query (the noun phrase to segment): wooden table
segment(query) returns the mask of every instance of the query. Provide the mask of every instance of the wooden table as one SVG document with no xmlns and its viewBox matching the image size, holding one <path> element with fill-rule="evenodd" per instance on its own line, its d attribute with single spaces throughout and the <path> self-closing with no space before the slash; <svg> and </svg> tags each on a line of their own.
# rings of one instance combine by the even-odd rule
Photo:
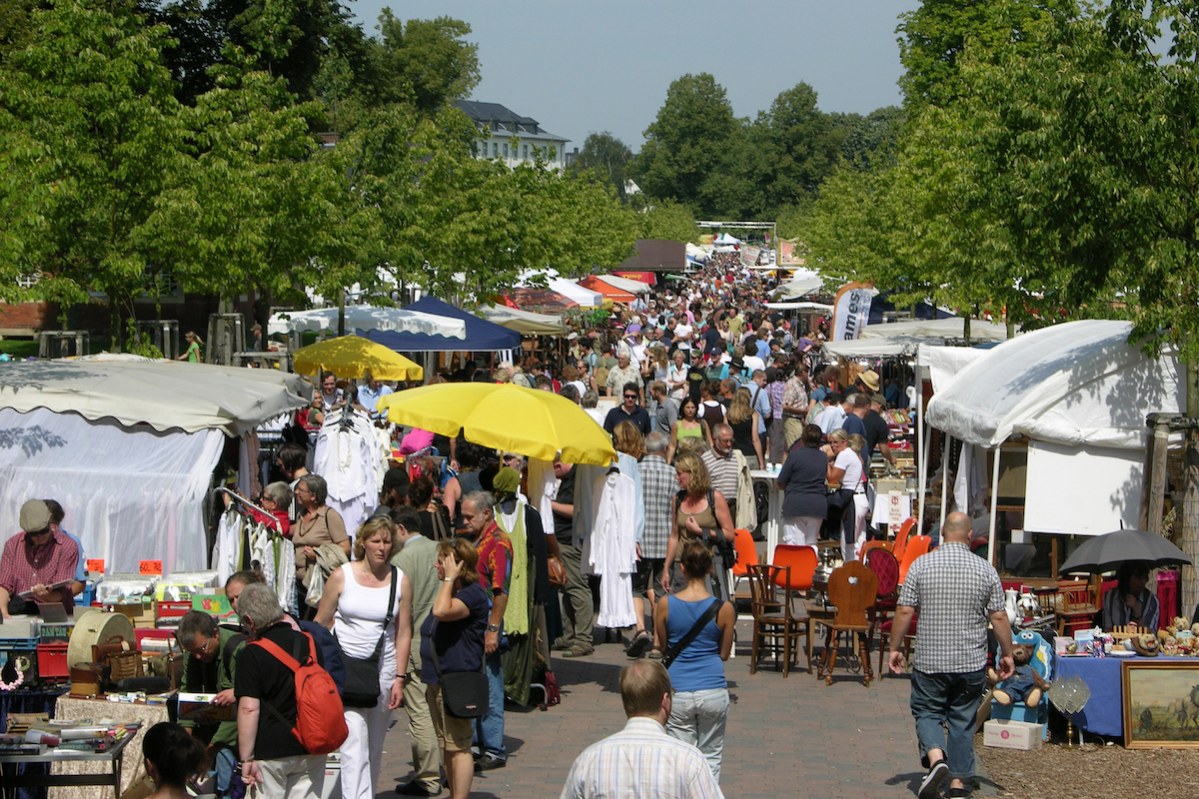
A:
<svg viewBox="0 0 1199 799">
<path fill-rule="evenodd" d="M 111 786 L 114 796 L 118 799 L 122 792 L 121 782 L 124 751 L 137 735 L 130 733 L 115 742 L 111 748 L 104 752 L 89 752 L 41 746 L 38 754 L 22 754 L 0 755 L 0 770 L 3 774 L 0 795 L 16 798 L 19 788 L 34 787 Z M 52 769 L 57 765 L 78 763 L 108 764 L 108 770 L 79 773 L 57 773 Z M 52 773 L 16 773 L 15 765 L 45 763 L 51 764 Z"/>
</svg>

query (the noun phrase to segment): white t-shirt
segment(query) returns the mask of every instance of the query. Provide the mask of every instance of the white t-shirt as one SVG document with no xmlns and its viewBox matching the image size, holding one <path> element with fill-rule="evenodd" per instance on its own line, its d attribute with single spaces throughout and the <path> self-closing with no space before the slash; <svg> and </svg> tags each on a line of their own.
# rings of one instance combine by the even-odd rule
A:
<svg viewBox="0 0 1199 799">
<path fill-rule="evenodd" d="M 691 348 L 690 340 L 694 329 L 689 325 L 680 321 L 676 326 L 674 333 L 674 339 L 679 349 L 688 350 Z"/>
<path fill-rule="evenodd" d="M 844 470 L 841 487 L 857 491 L 861 484 L 863 473 L 861 457 L 851 449 L 847 447 L 837 455 L 833 467 Z"/>
</svg>

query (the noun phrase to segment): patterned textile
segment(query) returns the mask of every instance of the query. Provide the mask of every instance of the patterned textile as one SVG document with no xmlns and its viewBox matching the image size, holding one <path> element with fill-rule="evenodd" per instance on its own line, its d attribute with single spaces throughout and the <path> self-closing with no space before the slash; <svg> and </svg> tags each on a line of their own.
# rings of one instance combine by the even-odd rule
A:
<svg viewBox="0 0 1199 799">
<path fill-rule="evenodd" d="M 793 376 L 785 382 L 782 405 L 787 406 L 801 406 L 806 407 L 808 404 L 808 395 L 801 382 L 797 377 Z"/>
<path fill-rule="evenodd" d="M 5 542 L 0 560 L 0 587 L 5 587 L 13 598 L 37 584 L 48 585 L 71 579 L 75 573 L 79 557 L 79 547 L 60 530 L 55 530 L 44 545 L 35 548 L 27 533 L 22 532 L 10 538 Z M 65 602 L 68 613 L 74 605 L 69 599 Z M 71 592 L 64 591 L 64 598 L 69 597 Z"/>
<path fill-rule="evenodd" d="M 476 543 L 478 554 L 478 563 L 477 567 L 480 583 L 487 592 L 489 597 L 500 592 L 508 593 L 511 575 L 512 543 L 493 520 L 484 530 Z"/>
<path fill-rule="evenodd" d="M 769 383 L 766 389 L 771 405 L 771 415 L 773 419 L 781 419 L 783 416 L 783 403 L 786 385 L 784 381 L 776 381 Z"/>
<path fill-rule="evenodd" d="M 987 561 L 973 554 L 965 543 L 945 542 L 936 550 L 917 559 L 912 565 L 900 592 L 898 604 L 919 608 L 919 633 L 916 638 L 912 664 L 915 669 L 928 674 L 969 672 L 983 669 L 987 659 L 987 627 L 990 613 L 1004 610 L 1004 598 L 998 574 Z"/>
<path fill-rule="evenodd" d="M 574 763 L 559 799 L 596 799 L 600 797 L 620 797 L 624 799 L 723 799 L 723 795 L 703 755 L 691 744 L 670 737 L 656 720 L 648 717 L 634 717 L 629 719 L 623 730 L 590 746 L 581 753 Z"/>
<path fill-rule="evenodd" d="M 645 514 L 645 528 L 641 544 L 642 558 L 664 558 L 670 533 L 673 502 L 675 493 L 678 489 L 675 471 L 660 455 L 646 455 L 639 464 L 643 491 Z"/>
</svg>

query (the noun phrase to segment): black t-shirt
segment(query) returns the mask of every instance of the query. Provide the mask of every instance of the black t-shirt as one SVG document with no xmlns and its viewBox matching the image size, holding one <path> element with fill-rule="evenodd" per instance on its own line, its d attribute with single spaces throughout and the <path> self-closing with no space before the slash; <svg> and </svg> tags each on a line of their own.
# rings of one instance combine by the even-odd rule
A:
<svg viewBox="0 0 1199 799">
<path fill-rule="evenodd" d="M 297 713 L 294 672 L 261 646 L 246 644 L 237 655 L 237 664 L 234 690 L 237 698 L 250 697 L 259 699 L 261 704 L 254 754 L 257 759 L 268 760 L 309 754 L 291 732 Z M 302 663 L 309 650 L 308 638 L 281 621 L 263 630 L 262 637 L 275 643 Z M 321 649 L 316 648 L 318 662 L 323 663 Z M 274 709 L 286 722 L 280 720 L 268 707 Z"/>
<path fill-rule="evenodd" d="M 865 453 L 868 462 L 881 443 L 889 441 L 889 428 L 884 418 L 874 410 L 868 410 L 863 420 L 866 431 L 864 436 L 866 440 Z"/>
<path fill-rule="evenodd" d="M 689 368 L 687 375 L 688 395 L 698 404 L 701 399 L 701 388 L 706 379 L 704 370 L 696 363 Z"/>
<path fill-rule="evenodd" d="M 622 405 L 611 409 L 605 418 L 604 428 L 611 436 L 617 425 L 626 420 L 632 422 L 644 436 L 649 434 L 652 430 L 652 423 L 648 413 L 643 407 L 638 406 L 631 414 L 625 411 Z"/>
<path fill-rule="evenodd" d="M 569 545 L 573 542 L 573 517 L 555 512 L 553 514 L 554 528 L 554 533 L 559 543 Z M 573 497 L 576 472 L 576 468 L 572 466 L 570 470 L 561 478 L 556 498 L 557 502 L 573 506 L 574 501 Z"/>
</svg>

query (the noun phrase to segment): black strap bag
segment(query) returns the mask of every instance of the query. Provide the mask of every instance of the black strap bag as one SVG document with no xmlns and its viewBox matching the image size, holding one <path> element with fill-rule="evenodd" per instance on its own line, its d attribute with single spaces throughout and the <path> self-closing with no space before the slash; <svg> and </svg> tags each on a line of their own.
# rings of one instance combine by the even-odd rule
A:
<svg viewBox="0 0 1199 799">
<path fill-rule="evenodd" d="M 458 718 L 480 718 L 486 714 L 489 701 L 489 689 L 487 676 L 482 670 L 474 671 L 443 673 L 441 668 L 435 644 L 431 647 L 433 656 L 432 661 L 441 686 L 441 695 L 446 714 Z M 436 624 L 432 632 L 436 636 Z"/>
<path fill-rule="evenodd" d="M 714 598 L 709 606 L 683 637 L 678 640 L 664 655 L 662 659 L 663 666 L 668 668 L 681 652 L 685 650 L 699 634 L 704 626 L 715 617 L 723 603 L 719 598 Z"/>
<path fill-rule="evenodd" d="M 391 566 L 391 584 L 386 616 L 382 624 L 382 630 L 373 652 L 368 658 L 355 658 L 346 653 L 342 646 L 342 658 L 345 669 L 345 680 L 342 696 L 343 705 L 347 707 L 362 708 L 373 708 L 377 706 L 381 692 L 380 681 L 380 662 L 384 640 L 394 616 L 394 608 L 398 579 L 397 567 Z"/>
</svg>

